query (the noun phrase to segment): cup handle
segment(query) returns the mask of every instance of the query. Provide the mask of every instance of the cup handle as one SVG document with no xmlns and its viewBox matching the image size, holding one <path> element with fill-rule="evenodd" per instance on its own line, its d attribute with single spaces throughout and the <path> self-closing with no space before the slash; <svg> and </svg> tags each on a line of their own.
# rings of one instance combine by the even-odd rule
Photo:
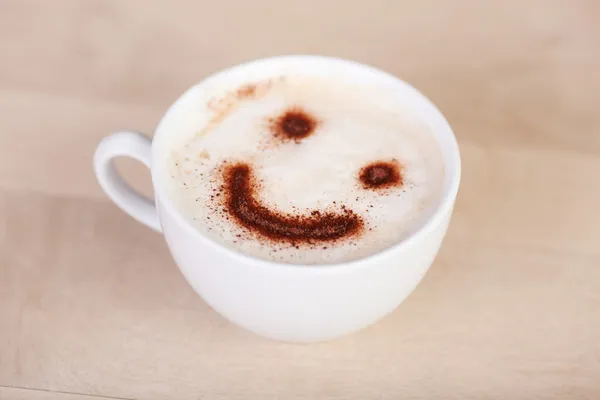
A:
<svg viewBox="0 0 600 400">
<path fill-rule="evenodd" d="M 100 185 L 109 198 L 121 209 L 137 220 L 158 232 L 162 232 L 155 203 L 150 199 L 140 194 L 130 187 L 119 174 L 114 166 L 113 159 L 122 156 L 130 157 L 143 163 L 146 167 L 150 168 L 152 156 L 150 139 L 142 134 L 130 131 L 120 131 L 105 137 L 99 144 L 94 155 L 94 170 Z"/>
</svg>

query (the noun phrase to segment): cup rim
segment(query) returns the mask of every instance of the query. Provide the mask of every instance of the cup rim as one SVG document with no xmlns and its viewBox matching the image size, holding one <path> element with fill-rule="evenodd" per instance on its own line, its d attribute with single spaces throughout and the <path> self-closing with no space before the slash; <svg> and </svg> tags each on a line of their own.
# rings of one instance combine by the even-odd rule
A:
<svg viewBox="0 0 600 400">
<path fill-rule="evenodd" d="M 461 177 L 461 162 L 459 146 L 455 135 L 446 118 L 432 101 L 413 86 L 392 74 L 369 65 L 350 60 L 327 56 L 298 54 L 300 55 L 285 55 L 251 60 L 220 70 L 208 75 L 177 98 L 161 118 L 156 128 L 152 142 L 152 152 L 151 175 L 156 204 L 160 202 L 170 215 L 184 230 L 189 235 L 217 251 L 244 264 L 276 268 L 280 270 L 314 272 L 338 272 L 349 269 L 364 268 L 385 258 L 392 253 L 401 252 L 432 232 L 452 209 L 457 195 Z M 441 125 L 442 134 L 448 138 L 448 145 L 437 144 L 443 148 L 442 153 L 450 152 L 450 161 L 444 161 L 446 173 L 450 173 L 450 184 L 445 184 L 441 199 L 435 209 L 417 229 L 405 238 L 392 245 L 367 256 L 352 260 L 343 262 L 319 264 L 294 264 L 269 260 L 256 257 L 234 250 L 203 234 L 192 225 L 177 208 L 166 193 L 163 185 L 158 181 L 155 162 L 159 139 L 164 133 L 161 129 L 163 123 L 189 91 L 197 86 L 201 85 L 217 76 L 258 63 L 287 62 L 304 62 L 308 61 L 343 64 L 366 70 L 393 80 L 412 96 L 417 98 L 423 107 L 427 109 L 427 113 Z"/>
</svg>

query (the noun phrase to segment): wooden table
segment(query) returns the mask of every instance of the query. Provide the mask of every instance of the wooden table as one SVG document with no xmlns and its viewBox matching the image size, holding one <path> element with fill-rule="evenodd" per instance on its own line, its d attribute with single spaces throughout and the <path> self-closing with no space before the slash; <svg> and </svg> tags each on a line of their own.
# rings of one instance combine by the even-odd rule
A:
<svg viewBox="0 0 600 400">
<path fill-rule="evenodd" d="M 104 398 L 131 399 L 596 399 L 600 398 L 600 104 L 600 3 L 596 0 L 397 1 L 389 0 L 218 1 L 68 0 L 0 0 L 0 399 L 65 400 Z M 421 89 L 439 105 L 454 127 L 462 149 L 464 177 L 449 235 L 436 262 L 414 294 L 389 317 L 371 328 L 337 341 L 312 345 L 282 344 L 259 338 L 227 323 L 194 294 L 170 258 L 162 238 L 119 211 L 100 191 L 91 169 L 91 156 L 98 141 L 109 132 L 126 127 L 151 132 L 164 110 L 183 90 L 211 72 L 243 60 L 285 53 L 317 53 L 359 60 L 395 73 Z M 144 168 L 132 162 L 119 165 L 146 192 L 150 181 Z"/>
</svg>

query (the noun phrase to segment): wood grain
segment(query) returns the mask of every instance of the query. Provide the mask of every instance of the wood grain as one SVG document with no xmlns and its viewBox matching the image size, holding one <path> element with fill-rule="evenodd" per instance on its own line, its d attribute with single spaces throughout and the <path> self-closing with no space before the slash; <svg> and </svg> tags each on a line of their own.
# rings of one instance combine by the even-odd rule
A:
<svg viewBox="0 0 600 400">
<path fill-rule="evenodd" d="M 306 0 L 302 2 L 254 1 L 149 2 L 140 0 L 3 0 L 0 6 L 0 342 L 0 399 L 58 400 L 108 398 L 135 399 L 495 399 L 597 399 L 600 394 L 600 104 L 599 2 L 594 0 L 410 1 Z M 247 59 L 290 53 L 317 53 L 354 59 L 386 69 L 421 88 L 447 115 L 459 138 L 463 160 L 463 180 L 448 238 L 426 279 L 400 308 L 380 323 L 357 334 L 329 343 L 301 346 L 270 342 L 229 325 L 192 292 L 171 260 L 162 238 L 128 218 L 104 197 L 91 171 L 91 155 L 99 139 L 112 131 L 128 127 L 150 133 L 166 108 L 184 89 L 216 70 Z M 125 175 L 143 190 L 149 192 L 149 176 L 139 164 L 121 163 Z"/>
<path fill-rule="evenodd" d="M 83 394 L 68 393 L 33 389 L 17 388 L 0 386 L 0 399 L 23 400 L 129 400 L 103 396 L 94 396 Z"/>
</svg>

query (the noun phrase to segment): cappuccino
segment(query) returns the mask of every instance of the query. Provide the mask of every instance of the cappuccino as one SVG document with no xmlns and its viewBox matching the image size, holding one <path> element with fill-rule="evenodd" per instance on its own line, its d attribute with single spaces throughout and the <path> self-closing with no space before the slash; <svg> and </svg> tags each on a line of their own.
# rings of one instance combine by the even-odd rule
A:
<svg viewBox="0 0 600 400">
<path fill-rule="evenodd" d="M 359 259 L 381 251 L 405 239 L 421 227 L 440 203 L 445 179 L 444 163 L 438 143 L 427 125 L 385 84 L 347 73 L 329 73 L 291 69 L 278 71 L 256 71 L 246 74 L 215 76 L 200 87 L 193 88 L 178 101 L 164 121 L 162 128 L 167 134 L 163 165 L 157 166 L 167 183 L 169 197 L 181 213 L 199 232 L 224 246 L 252 257 L 294 264 L 329 264 Z"/>
</svg>

